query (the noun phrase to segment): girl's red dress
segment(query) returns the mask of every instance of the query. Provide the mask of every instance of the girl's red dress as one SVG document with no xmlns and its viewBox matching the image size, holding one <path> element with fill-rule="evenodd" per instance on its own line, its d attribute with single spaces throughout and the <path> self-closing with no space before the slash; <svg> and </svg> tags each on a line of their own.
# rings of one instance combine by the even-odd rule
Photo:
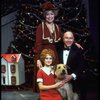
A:
<svg viewBox="0 0 100 100">
<path fill-rule="evenodd" d="M 37 74 L 37 82 L 43 82 L 44 85 L 51 85 L 55 84 L 54 76 L 52 72 L 48 72 L 50 71 L 49 68 L 45 68 L 45 67 L 41 69 L 40 69 Z M 48 90 L 40 90 L 40 100 L 62 100 L 62 98 L 58 91 L 55 89 L 50 89 Z M 45 71 L 45 69 L 46 69 L 46 70 Z"/>
</svg>

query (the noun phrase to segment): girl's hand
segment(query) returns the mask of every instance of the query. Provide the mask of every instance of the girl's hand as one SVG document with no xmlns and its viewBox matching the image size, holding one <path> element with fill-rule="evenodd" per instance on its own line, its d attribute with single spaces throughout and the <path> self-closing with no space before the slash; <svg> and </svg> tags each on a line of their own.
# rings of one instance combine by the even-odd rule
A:
<svg viewBox="0 0 100 100">
<path fill-rule="evenodd" d="M 65 83 L 65 81 L 59 81 L 61 82 L 57 82 L 55 85 L 55 88 L 58 88 L 64 85 Z"/>
<path fill-rule="evenodd" d="M 42 66 L 42 64 L 40 60 L 37 60 L 37 67 L 41 68 Z"/>
</svg>

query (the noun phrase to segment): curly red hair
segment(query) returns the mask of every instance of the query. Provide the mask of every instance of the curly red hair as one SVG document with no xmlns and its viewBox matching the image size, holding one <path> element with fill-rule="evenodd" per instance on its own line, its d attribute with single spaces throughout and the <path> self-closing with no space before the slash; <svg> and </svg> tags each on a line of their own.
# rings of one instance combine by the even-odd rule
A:
<svg viewBox="0 0 100 100">
<path fill-rule="evenodd" d="M 43 49 L 40 55 L 40 59 L 43 64 L 44 64 L 44 61 L 47 55 L 50 55 L 52 58 L 54 62 L 55 56 L 54 51 L 50 49 Z"/>
</svg>

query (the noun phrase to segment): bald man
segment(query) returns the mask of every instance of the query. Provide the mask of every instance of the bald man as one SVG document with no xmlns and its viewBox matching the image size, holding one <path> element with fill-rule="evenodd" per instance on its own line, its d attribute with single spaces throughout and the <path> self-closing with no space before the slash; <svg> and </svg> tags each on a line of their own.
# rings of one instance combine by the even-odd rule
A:
<svg viewBox="0 0 100 100">
<path fill-rule="evenodd" d="M 67 75 L 67 80 L 68 82 L 72 82 L 73 86 L 73 90 L 76 92 L 77 91 L 83 92 L 84 89 L 82 88 L 84 88 L 83 85 L 81 77 L 84 64 L 83 54 L 83 50 L 82 49 L 77 47 L 74 42 L 75 42 L 75 38 L 73 32 L 71 31 L 66 31 L 63 35 L 63 40 L 62 45 L 59 46 L 60 49 L 57 49 L 59 57 L 60 63 L 62 63 L 67 65 L 70 67 L 66 70 L 68 70 L 69 75 Z M 79 100 L 85 100 L 85 96 L 86 96 L 84 93 L 84 98 L 82 95 L 82 99 Z M 80 94 L 83 95 L 83 93 Z"/>
</svg>

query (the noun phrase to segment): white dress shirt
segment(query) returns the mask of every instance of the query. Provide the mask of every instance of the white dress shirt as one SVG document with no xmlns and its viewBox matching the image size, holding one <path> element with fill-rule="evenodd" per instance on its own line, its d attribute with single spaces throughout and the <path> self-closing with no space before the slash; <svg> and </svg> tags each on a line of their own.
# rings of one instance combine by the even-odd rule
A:
<svg viewBox="0 0 100 100">
<path fill-rule="evenodd" d="M 63 64 L 66 64 L 68 59 L 68 56 L 70 51 L 68 50 L 63 50 Z"/>
<path fill-rule="evenodd" d="M 63 50 L 63 64 L 67 64 L 69 54 L 70 50 Z M 71 75 L 73 76 L 74 80 L 76 80 L 76 76 L 73 72 Z"/>
</svg>

